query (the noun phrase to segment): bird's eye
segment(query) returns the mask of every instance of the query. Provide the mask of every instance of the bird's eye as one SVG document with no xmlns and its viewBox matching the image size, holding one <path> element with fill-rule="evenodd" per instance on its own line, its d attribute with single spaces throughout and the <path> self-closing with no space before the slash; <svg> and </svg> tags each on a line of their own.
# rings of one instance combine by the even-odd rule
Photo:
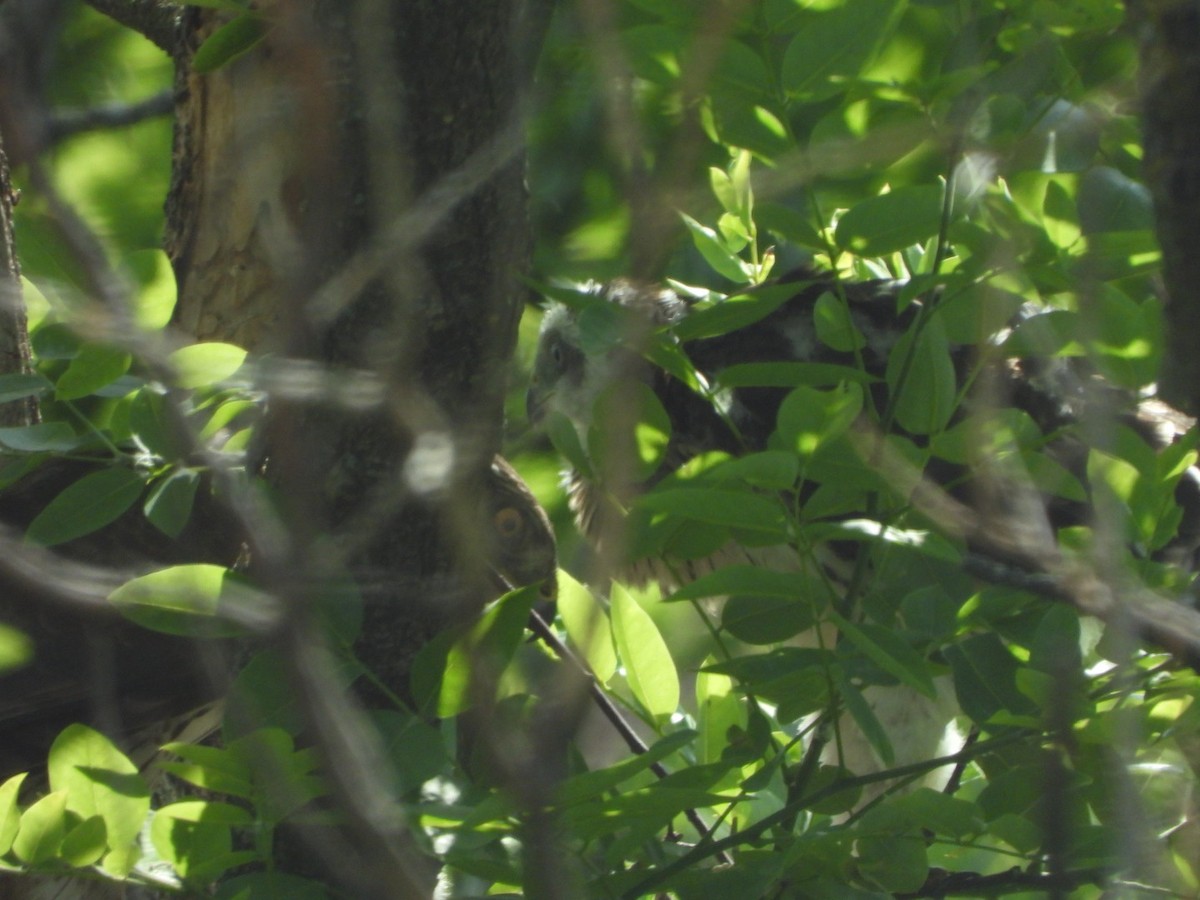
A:
<svg viewBox="0 0 1200 900">
<path fill-rule="evenodd" d="M 498 534 L 504 538 L 511 538 L 519 534 L 523 527 L 523 521 L 520 513 L 514 507 L 506 507 L 497 511 L 493 517 L 493 524 Z"/>
<path fill-rule="evenodd" d="M 562 349 L 560 345 L 556 343 L 550 345 L 550 352 L 552 360 L 556 365 L 561 365 L 563 357 Z"/>
</svg>

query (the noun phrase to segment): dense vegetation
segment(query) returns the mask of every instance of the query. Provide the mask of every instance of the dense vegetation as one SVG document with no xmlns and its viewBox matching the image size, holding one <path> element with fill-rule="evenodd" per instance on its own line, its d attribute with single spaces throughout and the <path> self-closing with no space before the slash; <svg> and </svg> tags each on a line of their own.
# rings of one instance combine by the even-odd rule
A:
<svg viewBox="0 0 1200 900">
<path fill-rule="evenodd" d="M 811 263 L 846 280 L 897 279 L 897 339 L 886 369 L 747 366 L 724 384 L 702 385 L 667 333 L 649 347 L 715 403 L 733 385 L 789 388 L 770 450 L 739 459 L 701 457 L 638 504 L 630 554 L 700 556 L 731 540 L 752 547 L 786 545 L 806 561 L 832 543 L 855 548 L 849 584 L 834 586 L 821 569 L 726 568 L 669 595 L 620 583 L 574 534 L 558 482 L 561 454 L 590 469 L 605 440 L 556 431 L 556 448 L 526 425 L 522 400 L 540 312 L 528 309 L 508 403 L 509 454 L 558 525 L 560 570 L 555 630 L 584 658 L 602 693 L 642 737 L 619 742 L 606 722 L 579 732 L 562 758 L 539 759 L 546 724 L 577 723 L 590 703 L 576 663 L 521 631 L 537 593 L 518 589 L 417 658 L 411 694 L 370 718 L 388 755 L 393 807 L 439 870 L 439 896 L 792 897 L 1050 892 L 1097 897 L 1109 885 L 1190 897 L 1200 890 L 1193 791 L 1200 760 L 1197 674 L 1130 625 L 1121 604 L 1186 603 L 1192 572 L 1161 558 L 1185 520 L 1174 491 L 1196 457 L 1194 428 L 1163 450 L 1120 418 L 1156 381 L 1162 353 L 1159 259 L 1136 114 L 1136 48 L 1119 3 L 751 0 L 708 5 L 682 0 L 559 4 L 546 35 L 528 134 L 530 208 L 537 245 L 532 284 L 569 301 L 573 282 L 630 275 L 667 283 L 696 302 L 692 337 L 727 333 L 763 314 L 752 288 Z M 0 431 L 0 482 L 9 487 L 56 458 L 98 464 L 31 520 L 24 539 L 47 547 L 72 541 L 137 510 L 166 536 L 181 534 L 213 466 L 241 485 L 262 391 L 242 349 L 213 342 L 175 348 L 162 368 L 88 336 L 77 261 L 58 235 L 45 197 L 26 189 L 15 212 L 36 373 L 0 375 L 0 399 L 40 398 L 42 423 Z M 110 736 L 73 724 L 50 749 L 47 788 L 30 795 L 19 775 L 0 785 L 0 864 L 15 871 L 132 879 L 186 894 L 222 879 L 219 896 L 323 896 L 332 887 L 275 868 L 276 830 L 287 821 L 329 820 L 324 765 L 304 744 L 299 718 L 266 652 L 248 662 L 236 685 L 271 710 L 252 726 L 226 724 L 222 746 L 173 743 L 155 769 L 176 779 L 173 801 L 155 794 Z M 170 122 L 157 120 L 63 138 L 48 161 L 56 184 L 138 288 L 133 320 L 149 344 L 170 325 L 174 278 L 158 243 L 170 164 Z M 170 87 L 170 62 L 135 33 L 79 7 L 62 33 L 52 88 L 61 108 L 131 101 Z M 921 474 L 994 468 L 1012 492 L 1096 513 L 1015 530 L 1018 553 L 983 555 L 945 507 L 913 500 Z M 110 598 L 146 626 L 187 634 L 230 611 L 269 606 L 273 600 L 221 565 L 171 566 L 116 588 Z M 985 396 L 988 368 L 1013 357 L 1062 360 L 1111 384 L 1065 434 Z M 862 692 L 897 684 L 925 697 L 953 696 L 966 745 L 949 759 L 907 758 Z M 816 333 L 827 347 L 852 355 L 864 342 L 834 292 L 817 303 Z M 331 646 L 346 651 L 359 625 L 352 586 L 331 587 Z M 880 763 L 873 772 L 838 767 L 836 748 L 847 725 L 864 733 Z M 651 468 L 665 442 L 661 414 L 644 403 L 632 453 Z M 203 461 L 178 450 L 164 405 L 173 405 L 214 451 Z M 202 58 L 214 68 L 271 23 L 242 13 L 230 44 Z M 18 632 L 0 631 L 0 663 L 17 668 L 31 650 Z M 793 638 L 819 624 L 835 628 L 836 643 L 795 647 Z M 975 528 L 998 536 L 1013 524 L 980 508 Z M 613 322 L 596 313 L 584 339 L 611 342 Z M 348 681 L 363 674 L 345 651 L 336 669 Z M 1058 452 L 1064 439 L 1080 446 L 1074 471 Z M 471 733 L 507 736 L 484 754 Z M 1045 313 L 1008 328 L 1022 308 Z"/>
</svg>

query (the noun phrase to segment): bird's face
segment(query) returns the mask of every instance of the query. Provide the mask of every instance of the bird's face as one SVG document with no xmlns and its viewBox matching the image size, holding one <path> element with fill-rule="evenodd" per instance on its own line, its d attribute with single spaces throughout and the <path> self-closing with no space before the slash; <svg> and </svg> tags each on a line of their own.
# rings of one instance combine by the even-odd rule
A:
<svg viewBox="0 0 1200 900">
<path fill-rule="evenodd" d="M 556 548 L 553 530 L 548 517 L 514 469 L 499 455 L 493 459 L 487 476 L 485 510 L 489 522 L 492 542 L 491 557 L 496 569 L 515 588 L 540 582 L 542 599 L 552 602 L 556 595 Z"/>
<path fill-rule="evenodd" d="M 549 413 L 560 413 L 581 429 L 589 421 L 594 400 L 610 381 L 602 354 L 589 355 L 582 349 L 577 314 L 565 306 L 555 304 L 548 308 L 542 322 L 530 385 L 526 397 L 527 413 L 532 424 L 540 425 Z"/>
</svg>

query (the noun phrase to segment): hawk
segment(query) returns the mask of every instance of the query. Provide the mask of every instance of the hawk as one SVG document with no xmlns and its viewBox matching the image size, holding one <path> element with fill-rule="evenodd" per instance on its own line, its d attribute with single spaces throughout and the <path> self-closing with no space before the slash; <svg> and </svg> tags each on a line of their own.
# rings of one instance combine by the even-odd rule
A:
<svg viewBox="0 0 1200 900">
<path fill-rule="evenodd" d="M 722 303 L 693 303 L 668 290 L 621 281 L 591 287 L 547 306 L 542 322 L 526 403 L 530 422 L 546 427 L 572 462 L 563 479 L 577 526 L 593 544 L 621 537 L 622 529 L 644 538 L 647 520 L 667 507 L 653 503 L 653 490 L 680 485 L 709 458 L 737 460 L 782 447 L 783 416 L 804 416 L 789 398 L 798 384 L 834 389 L 852 383 L 863 410 L 875 409 L 877 422 L 919 452 L 974 414 L 1003 407 L 1017 410 L 1039 430 L 1037 472 L 962 453 L 926 454 L 925 477 L 950 487 L 956 495 L 1012 522 L 1026 516 L 1032 495 L 1049 541 L 1056 527 L 1089 521 L 1088 447 L 1077 434 L 1090 405 L 1102 406 L 1158 450 L 1169 445 L 1192 423 L 1162 405 L 1111 386 L 1074 361 L 1033 354 L 1014 356 L 1001 344 L 1040 312 L 1019 304 L 1005 312 L 993 335 L 973 344 L 942 341 L 939 358 L 918 363 L 942 367 L 942 383 L 916 386 L 929 392 L 898 413 L 890 392 L 905 375 L 897 372 L 902 351 L 912 354 L 914 325 L 939 298 L 921 299 L 915 285 L 891 280 L 848 282 L 814 270 L 805 270 Z M 658 583 L 665 595 L 731 562 L 795 571 L 815 559 L 788 542 L 729 540 L 729 532 L 705 531 L 701 514 L 670 536 L 634 541 L 615 574 L 630 583 Z M 903 686 L 867 689 L 865 696 L 892 739 L 898 763 L 932 757 L 955 710 L 944 689 L 935 702 Z M 1190 467 L 1175 487 L 1182 517 L 1175 535 L 1153 552 L 1190 567 L 1200 541 L 1200 479 Z M 844 585 L 871 564 L 857 556 L 867 544 L 829 539 L 814 549 L 824 584 Z M 802 513 L 830 523 L 871 517 L 868 508 L 840 508 L 820 486 L 798 480 L 795 492 Z M 845 763 L 858 772 L 878 770 L 880 761 L 861 738 L 845 751 Z M 655 454 L 640 453 L 635 430 L 660 434 Z M 615 444 L 610 432 L 625 430 L 624 454 L 605 461 L 604 448 Z M 792 491 L 793 486 L 755 484 L 760 493 Z"/>
</svg>

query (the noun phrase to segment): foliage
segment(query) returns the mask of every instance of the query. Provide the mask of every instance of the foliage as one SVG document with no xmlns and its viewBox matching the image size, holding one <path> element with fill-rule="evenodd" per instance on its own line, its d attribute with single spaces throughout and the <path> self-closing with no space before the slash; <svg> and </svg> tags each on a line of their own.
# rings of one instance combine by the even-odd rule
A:
<svg viewBox="0 0 1200 900">
<path fill-rule="evenodd" d="M 557 625 L 610 699 L 648 735 L 649 748 L 600 757 L 580 739 L 548 796 L 525 797 L 530 770 L 560 765 L 470 737 L 484 709 L 492 735 L 536 735 L 566 665 L 551 650 L 521 640 L 532 592 L 506 594 L 471 625 L 428 647 L 414 676 L 416 704 L 371 713 L 396 807 L 440 867 L 444 896 L 536 894 L 530 846 L 536 814 L 554 818 L 565 879 L 584 897 L 816 897 L 920 892 L 939 878 L 960 879 L 962 893 L 1057 888 L 1099 897 L 1102 884 L 1129 880 L 1181 895 L 1197 891 L 1191 794 L 1198 765 L 1197 680 L 1164 655 L 1023 587 L 985 582 L 967 573 L 967 547 L 911 503 L 913 484 L 890 478 L 855 449 L 856 421 L 886 434 L 886 453 L 918 473 L 1005 464 L 1045 495 L 1101 511 L 1057 535 L 1072 558 L 1121 584 L 1181 595 L 1191 576 L 1155 559 L 1180 528 L 1175 486 L 1195 459 L 1195 431 L 1159 453 L 1101 406 L 1077 430 L 1085 465 L 1072 473 L 1049 448 L 1054 435 L 1017 409 L 971 407 L 970 389 L 998 356 L 1081 360 L 1122 390 L 1145 391 L 1156 377 L 1162 338 L 1153 281 L 1158 257 L 1131 104 L 1134 51 L 1116 2 L 759 1 L 724 5 L 726 28 L 689 0 L 623 0 L 613 6 L 637 148 L 604 141 L 607 80 L 586 23 L 559 9 L 542 60 L 544 83 L 559 86 L 531 125 L 531 187 L 543 281 L 622 273 L 645 233 L 629 188 L 634 172 L 668 196 L 682 140 L 695 140 L 666 276 L 697 303 L 683 333 L 655 335 L 648 352 L 715 403 L 732 386 L 787 389 L 769 449 L 743 457 L 702 456 L 633 504 L 630 555 L 698 559 L 731 541 L 753 552 L 785 545 L 802 566 L 725 566 L 664 597 L 619 582 L 595 592 L 580 582 L 592 557 L 564 532 Z M 51 459 L 84 460 L 92 467 L 32 519 L 26 540 L 49 546 L 77 540 L 132 512 L 174 538 L 213 485 L 245 486 L 251 427 L 262 400 L 238 347 L 168 343 L 173 284 L 166 258 L 148 250 L 157 212 L 109 231 L 109 251 L 138 283 L 132 330 L 91 332 L 78 312 L 81 287 L 36 198 L 21 204 L 18 241 L 26 274 L 37 373 L 0 376 L 0 399 L 40 398 L 43 422 L 0 432 L 0 482 L 12 486 Z M 175 742 L 157 769 L 205 793 L 155 807 L 143 776 L 104 736 L 71 725 L 50 750 L 48 792 L 24 798 L 21 775 L 0 785 L 0 861 L 7 869 L 141 879 L 180 891 L 226 877 L 221 896 L 320 895 L 322 888 L 274 869 L 275 832 L 287 820 L 327 820 L 324 785 L 276 658 L 265 650 L 244 668 L 236 689 L 258 706 L 260 729 L 225 722 L 223 748 Z M 725 371 L 719 384 L 703 384 L 676 341 L 726 333 L 764 316 L 791 294 L 756 287 L 811 260 L 847 279 L 897 278 L 901 308 L 921 301 L 883 370 L 769 362 Z M 110 599 L 142 624 L 174 633 L 228 635 L 250 614 L 270 616 L 273 602 L 222 566 L 172 566 L 119 588 Z M 922 698 L 953 698 L 972 740 L 952 758 L 912 757 L 875 703 L 879 690 L 900 685 Z M 65 147 L 55 171 L 96 226 L 137 214 L 114 198 L 130 166 L 115 166 L 111 185 L 83 172 L 83 150 Z M 867 339 L 832 291 L 814 305 L 816 335 L 827 348 L 855 355 Z M 653 472 L 670 428 L 652 394 L 637 398 L 633 458 Z M 602 430 L 553 434 L 564 455 L 596 472 L 629 453 Z M 348 648 L 359 622 L 352 611 L 333 627 L 339 677 L 364 676 Z M 528 440 L 520 461 L 535 487 L 553 483 L 554 454 Z M 833 584 L 823 564 L 832 546 L 855 548 L 845 591 Z M 229 31 L 211 39 L 209 69 L 253 48 Z M 857 730 L 874 755 L 867 769 L 839 752 Z M 0 633 L 0 665 L 14 665 L 28 650 Z M 612 324 L 595 316 L 588 340 L 608 341 Z M 552 485 L 541 492 L 560 523 L 564 505 Z M 1009 328 L 1025 303 L 1044 313 Z M 243 12 L 225 28 L 262 27 Z"/>
</svg>

